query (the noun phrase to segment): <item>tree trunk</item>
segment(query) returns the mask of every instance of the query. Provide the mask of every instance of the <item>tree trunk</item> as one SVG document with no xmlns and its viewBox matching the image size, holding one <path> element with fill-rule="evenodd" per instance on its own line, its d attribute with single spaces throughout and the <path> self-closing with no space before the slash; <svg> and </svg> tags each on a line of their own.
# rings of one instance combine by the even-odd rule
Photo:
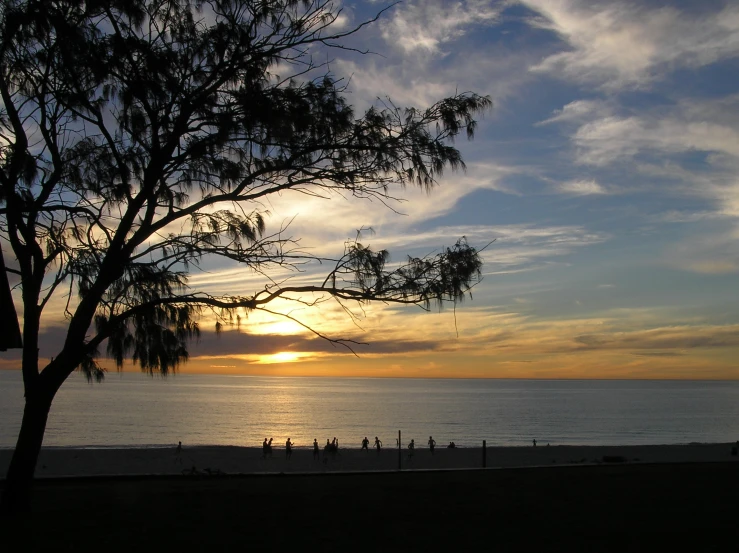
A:
<svg viewBox="0 0 739 553">
<path fill-rule="evenodd" d="M 35 393 L 27 396 L 21 427 L 17 442 L 8 471 L 0 505 L 0 510 L 7 514 L 16 514 L 28 510 L 30 506 L 31 489 L 34 475 L 43 439 L 53 395 L 46 393 Z"/>
<path fill-rule="evenodd" d="M 5 268 L 3 253 L 0 246 L 0 351 L 5 351 L 11 348 L 22 348 L 22 336 Z"/>
</svg>

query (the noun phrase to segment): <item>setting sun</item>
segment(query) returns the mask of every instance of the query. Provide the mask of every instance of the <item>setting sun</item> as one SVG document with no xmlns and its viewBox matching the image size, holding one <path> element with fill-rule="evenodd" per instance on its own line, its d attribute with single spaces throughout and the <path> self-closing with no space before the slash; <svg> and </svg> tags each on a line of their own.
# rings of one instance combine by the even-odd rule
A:
<svg viewBox="0 0 739 553">
<path fill-rule="evenodd" d="M 282 363 L 286 363 L 298 361 L 301 357 L 305 357 L 299 353 L 291 352 L 280 352 L 275 354 L 261 356 L 258 363 L 263 364 Z"/>
</svg>

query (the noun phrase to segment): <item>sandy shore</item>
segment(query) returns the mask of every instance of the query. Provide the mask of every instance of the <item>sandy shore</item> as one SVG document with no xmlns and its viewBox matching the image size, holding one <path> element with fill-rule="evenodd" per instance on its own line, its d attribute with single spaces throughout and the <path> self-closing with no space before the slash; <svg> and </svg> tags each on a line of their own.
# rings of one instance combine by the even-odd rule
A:
<svg viewBox="0 0 739 553">
<path fill-rule="evenodd" d="M 317 473 L 359 471 L 389 471 L 398 469 L 398 449 L 384 449 L 379 455 L 374 450 L 341 449 L 338 455 L 325 457 L 322 451 L 319 459 L 315 460 L 310 449 L 294 449 L 291 459 L 286 459 L 284 448 L 274 448 L 272 457 L 263 458 L 261 448 L 214 446 L 184 447 L 179 455 L 175 448 L 105 449 L 43 448 L 36 473 L 37 477 L 125 475 L 162 475 L 181 474 L 194 468 L 203 473 L 219 471 L 228 474 L 279 473 Z M 739 466 L 739 457 L 731 454 L 732 444 L 691 444 L 687 445 L 612 446 L 488 447 L 486 453 L 486 466 L 500 468 L 600 464 L 649 463 L 736 462 Z M 406 449 L 401 452 L 401 465 L 404 470 L 480 468 L 483 464 L 482 448 L 437 449 L 433 456 L 428 449 L 417 449 L 410 458 Z M 0 475 L 4 475 L 12 454 L 12 450 L 0 450 Z"/>
</svg>

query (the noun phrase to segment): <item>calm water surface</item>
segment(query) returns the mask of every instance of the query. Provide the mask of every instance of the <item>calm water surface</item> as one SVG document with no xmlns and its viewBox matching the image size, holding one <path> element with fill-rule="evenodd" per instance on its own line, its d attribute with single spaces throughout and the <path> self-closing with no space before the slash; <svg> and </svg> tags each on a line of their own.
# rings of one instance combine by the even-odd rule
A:
<svg viewBox="0 0 739 553">
<path fill-rule="evenodd" d="M 289 437 L 301 447 L 337 436 L 344 447 L 359 447 L 363 437 L 379 436 L 386 446 L 394 446 L 398 428 L 403 431 L 404 442 L 412 438 L 423 445 L 431 434 L 441 446 L 453 440 L 459 445 L 478 445 L 484 438 L 489 445 L 525 445 L 535 438 L 543 444 L 671 444 L 695 442 L 729 442 L 739 439 L 739 382 L 691 381 L 616 381 L 457 380 L 252 377 L 243 376 L 183 375 L 161 379 L 133 373 L 110 374 L 102 385 L 89 385 L 81 375 L 73 375 L 60 391 L 52 407 L 44 446 L 155 446 L 177 444 L 259 446 L 266 435 L 281 445 Z M 21 374 L 16 371 L 0 371 L 0 448 L 15 446 L 23 404 Z"/>
</svg>

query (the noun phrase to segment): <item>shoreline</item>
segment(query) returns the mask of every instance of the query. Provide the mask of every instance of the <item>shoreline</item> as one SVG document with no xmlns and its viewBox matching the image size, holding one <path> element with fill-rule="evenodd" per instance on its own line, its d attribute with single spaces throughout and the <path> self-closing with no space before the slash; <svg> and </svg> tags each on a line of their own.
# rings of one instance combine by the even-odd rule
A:
<svg viewBox="0 0 739 553">
<path fill-rule="evenodd" d="M 682 447 L 727 445 L 731 446 L 737 442 L 699 442 L 695 441 L 675 443 L 599 444 L 557 444 L 553 446 L 541 445 L 537 440 L 537 448 L 551 447 L 570 448 L 607 448 L 622 447 L 626 448 L 643 447 Z M 176 448 L 176 444 L 168 443 L 166 444 L 142 444 L 138 445 L 124 444 L 57 445 L 43 445 L 41 450 L 131 450 L 152 449 L 156 450 Z M 192 444 L 186 447 L 192 449 L 209 448 L 236 448 L 252 450 L 262 450 L 256 446 L 246 446 L 230 444 Z M 487 445 L 488 449 L 498 448 L 503 449 L 533 449 L 531 445 Z M 455 449 L 480 449 L 482 445 L 456 445 Z M 293 445 L 292 450 L 312 451 L 312 447 L 303 445 Z M 0 446 L 0 453 L 14 450 L 16 446 Z M 359 447 L 345 447 L 341 445 L 341 451 L 361 451 Z M 383 447 L 382 451 L 397 451 L 397 447 Z M 284 446 L 275 444 L 274 449 L 284 450 Z M 416 451 L 428 450 L 427 446 L 416 448 Z M 448 448 L 437 444 L 436 451 Z M 370 445 L 370 451 L 376 451 Z"/>
<path fill-rule="evenodd" d="M 294 448 L 291 458 L 287 459 L 284 448 L 275 446 L 271 457 L 263 458 L 261 448 L 233 446 L 189 446 L 185 444 L 178 455 L 175 446 L 149 447 L 46 447 L 42 448 L 36 471 L 36 478 L 100 476 L 130 476 L 236 474 L 374 472 L 398 471 L 398 450 L 385 448 L 381 451 L 341 448 L 338 455 L 327 455 L 321 450 L 318 459 L 314 458 L 312 448 Z M 612 464 L 709 463 L 718 462 L 739 462 L 739 455 L 731 455 L 736 443 L 693 443 L 681 445 L 577 446 L 490 446 L 486 448 L 484 459 L 486 468 L 512 468 Z M 401 450 L 400 463 L 402 470 L 435 470 L 484 468 L 482 447 L 441 448 L 437 447 L 433 455 L 428 448 L 417 448 L 411 456 L 408 449 Z M 0 478 L 6 473 L 13 449 L 0 450 Z"/>
</svg>

